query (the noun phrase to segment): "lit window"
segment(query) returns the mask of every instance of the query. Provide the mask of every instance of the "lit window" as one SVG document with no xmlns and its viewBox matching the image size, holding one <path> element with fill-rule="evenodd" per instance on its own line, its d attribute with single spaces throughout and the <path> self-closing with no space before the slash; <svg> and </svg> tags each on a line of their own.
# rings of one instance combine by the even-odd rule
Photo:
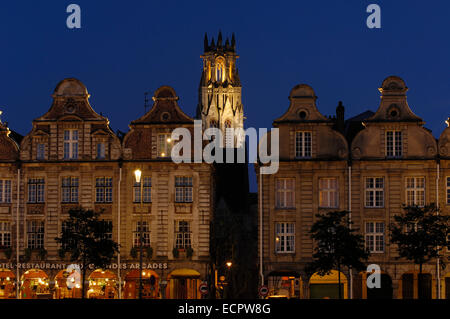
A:
<svg viewBox="0 0 450 319">
<path fill-rule="evenodd" d="M 275 245 L 277 253 L 291 253 L 295 252 L 295 223 L 289 223 L 281 222 L 275 224 L 276 230 Z"/>
<path fill-rule="evenodd" d="M 64 133 L 64 159 L 77 159 L 78 157 L 78 130 L 65 130 Z"/>
<path fill-rule="evenodd" d="M 142 245 L 145 247 L 150 246 L 150 227 L 148 222 L 146 221 L 142 221 Z M 139 247 L 140 245 L 141 226 L 141 222 L 137 221 L 134 226 L 133 237 L 133 247 Z"/>
<path fill-rule="evenodd" d="M 384 222 L 366 222 L 366 228 L 365 239 L 366 249 L 372 253 L 384 253 Z"/>
<path fill-rule="evenodd" d="M 295 141 L 295 154 L 296 158 L 309 158 L 312 156 L 311 147 L 312 143 L 311 138 L 311 132 L 307 131 L 298 131 L 296 132 Z"/>
<path fill-rule="evenodd" d="M 179 249 L 183 249 L 192 247 L 191 246 L 191 236 L 190 223 L 187 221 L 178 221 L 176 222 L 175 235 L 175 247 Z"/>
<path fill-rule="evenodd" d="M 44 248 L 44 222 L 42 221 L 38 221 L 34 220 L 32 221 L 28 221 L 27 224 L 27 248 L 34 249 Z"/>
<path fill-rule="evenodd" d="M 319 207 L 325 207 L 334 208 L 338 207 L 338 199 L 339 195 L 338 188 L 338 182 L 337 178 L 319 178 Z"/>
<path fill-rule="evenodd" d="M 373 208 L 380 207 L 384 206 L 384 177 L 370 177 L 365 179 L 365 207 Z"/>
<path fill-rule="evenodd" d="M 170 157 L 171 155 L 172 145 L 171 134 L 158 134 L 158 157 Z"/>
<path fill-rule="evenodd" d="M 402 132 L 400 131 L 387 131 L 386 134 L 386 156 L 389 157 L 401 157 L 402 155 Z"/>
<path fill-rule="evenodd" d="M 11 226 L 10 222 L 2 221 L 0 221 L 0 248 L 6 248 L 11 247 Z"/>
<path fill-rule="evenodd" d="M 418 206 L 424 206 L 425 202 L 425 178 L 423 177 L 407 177 L 406 180 L 406 204 L 409 206 L 417 205 Z"/>
<path fill-rule="evenodd" d="M 151 177 L 143 177 L 140 182 L 143 182 L 142 189 L 143 193 L 143 197 L 142 201 L 145 203 L 151 203 L 151 185 L 152 187 Z M 141 202 L 141 187 L 140 183 L 134 182 L 134 197 L 133 202 L 137 203 Z"/>
<path fill-rule="evenodd" d="M 192 196 L 193 183 L 192 182 L 192 177 L 188 177 L 176 176 L 175 179 L 175 202 L 191 202 L 193 201 Z"/>
<path fill-rule="evenodd" d="M 0 203 L 11 203 L 11 180 L 0 180 Z"/>
<path fill-rule="evenodd" d="M 294 200 L 295 202 L 295 179 L 289 178 L 277 178 L 276 181 L 276 208 L 295 208 Z"/>
</svg>

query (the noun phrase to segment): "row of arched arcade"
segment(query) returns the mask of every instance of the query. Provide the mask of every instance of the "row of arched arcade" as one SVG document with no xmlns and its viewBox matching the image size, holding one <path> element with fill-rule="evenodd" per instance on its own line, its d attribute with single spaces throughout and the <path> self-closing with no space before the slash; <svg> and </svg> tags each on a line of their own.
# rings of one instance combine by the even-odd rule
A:
<svg viewBox="0 0 450 319">
<path fill-rule="evenodd" d="M 294 271 L 274 271 L 268 274 L 266 281 L 269 291 L 268 298 L 290 298 L 313 299 L 348 299 L 350 295 L 348 276 L 343 273 L 333 269 L 330 273 L 322 276 L 316 273 L 308 278 Z M 424 272 L 420 275 L 418 271 L 408 271 L 401 274 L 397 280 L 393 280 L 389 274 L 385 272 L 380 272 L 380 288 L 370 288 L 367 284 L 367 276 L 371 274 L 365 272 L 361 272 L 353 276 L 352 289 L 353 299 L 436 299 L 436 278 L 432 273 Z M 441 275 L 441 299 L 450 299 L 450 272 Z"/>
<path fill-rule="evenodd" d="M 54 299 L 81 298 L 81 282 L 79 270 L 71 269 L 60 270 L 52 279 L 43 269 L 29 269 L 20 276 L 20 287 L 19 291 L 21 299 Z M 200 273 L 192 269 L 177 269 L 172 271 L 163 279 L 153 270 L 147 269 L 142 271 L 142 297 L 146 299 L 157 299 L 161 298 L 176 299 L 200 299 L 199 287 L 201 283 Z M 120 285 L 117 275 L 109 270 L 97 269 L 90 273 L 85 285 L 86 293 L 86 298 L 95 299 L 119 299 L 119 288 L 121 284 L 121 298 L 126 299 L 136 299 L 139 295 L 139 269 L 131 270 L 125 274 Z M 0 269 L 0 299 L 16 299 L 17 287 L 16 273 L 9 269 Z"/>
</svg>

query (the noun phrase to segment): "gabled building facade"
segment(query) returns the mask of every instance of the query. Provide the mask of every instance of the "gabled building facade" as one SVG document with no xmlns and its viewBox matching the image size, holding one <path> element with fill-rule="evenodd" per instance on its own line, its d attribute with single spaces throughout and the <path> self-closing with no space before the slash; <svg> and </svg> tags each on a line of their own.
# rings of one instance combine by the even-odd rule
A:
<svg viewBox="0 0 450 319">
<path fill-rule="evenodd" d="M 405 82 L 400 77 L 392 76 L 385 79 L 380 87 L 381 101 L 376 113 L 366 112 L 360 116 L 361 127 L 354 125 L 357 117 L 347 124 L 343 120 L 343 105 L 338 105 L 336 118 L 327 118 L 321 115 L 315 106 L 315 93 L 308 85 L 298 85 L 291 91 L 288 111 L 273 123 L 280 133 L 280 167 L 278 173 L 272 176 L 259 175 L 259 167 L 256 168 L 262 218 L 260 229 L 261 279 L 268 285 L 270 294 L 299 298 L 338 298 L 338 275 L 337 270 L 324 277 L 315 274 L 308 276 L 305 271 L 306 264 L 312 260 L 314 245 L 309 232 L 317 214 L 332 210 L 349 210 L 355 227 L 364 236 L 366 248 L 372 253 L 367 264 L 378 264 L 381 269 L 382 289 L 368 289 L 366 285 L 367 273 L 341 273 L 345 298 L 419 298 L 436 298 L 439 291 L 441 298 L 450 298 L 450 273 L 437 269 L 436 260 L 424 266 L 424 283 L 420 292 L 418 282 L 418 267 L 408 261 L 398 258 L 397 247 L 389 242 L 389 225 L 394 221 L 393 216 L 403 213 L 402 205 L 422 205 L 437 203 L 442 213 L 447 214 L 449 201 L 447 140 L 448 128 L 443 132 L 438 142 L 424 126 L 423 120 L 413 113 L 407 103 Z"/>
</svg>

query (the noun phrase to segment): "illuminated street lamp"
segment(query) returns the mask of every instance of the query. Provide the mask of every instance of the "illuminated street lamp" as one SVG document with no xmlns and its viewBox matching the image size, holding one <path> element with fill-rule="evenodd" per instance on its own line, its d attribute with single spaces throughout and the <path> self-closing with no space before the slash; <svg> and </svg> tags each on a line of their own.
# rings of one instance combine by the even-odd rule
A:
<svg viewBox="0 0 450 319">
<path fill-rule="evenodd" d="M 139 184 L 140 188 L 139 198 L 140 202 L 140 211 L 139 240 L 140 257 L 139 262 L 139 299 L 142 299 L 142 291 L 143 287 L 142 280 L 142 266 L 143 262 L 142 258 L 143 252 L 143 244 L 142 237 L 143 239 L 143 234 L 142 207 L 142 188 L 143 190 L 141 179 L 141 174 L 142 174 L 141 170 L 137 169 L 134 171 L 136 182 Z"/>
<path fill-rule="evenodd" d="M 227 269 L 231 268 L 232 264 L 232 263 L 233 262 L 229 261 L 225 263 L 227 264 L 225 265 L 229 268 Z"/>
</svg>

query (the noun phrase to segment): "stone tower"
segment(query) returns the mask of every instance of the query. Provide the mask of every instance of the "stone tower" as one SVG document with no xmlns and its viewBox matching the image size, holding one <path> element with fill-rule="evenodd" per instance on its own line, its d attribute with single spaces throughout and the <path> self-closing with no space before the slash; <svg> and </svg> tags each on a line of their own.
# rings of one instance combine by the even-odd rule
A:
<svg viewBox="0 0 450 319">
<path fill-rule="evenodd" d="M 207 34 L 205 34 L 204 43 L 204 53 L 200 56 L 203 60 L 203 67 L 199 90 L 199 102 L 197 110 L 197 118 L 202 120 L 203 130 L 211 127 L 215 127 L 221 130 L 223 137 L 223 147 L 242 147 L 242 134 L 233 134 L 229 128 L 238 129 L 243 129 L 243 123 L 244 117 L 241 99 L 241 85 L 236 63 L 238 56 L 235 51 L 236 43 L 234 33 L 232 36 L 231 41 L 227 38 L 223 44 L 221 31 L 218 33 L 217 44 L 213 37 L 209 43 Z"/>
</svg>

